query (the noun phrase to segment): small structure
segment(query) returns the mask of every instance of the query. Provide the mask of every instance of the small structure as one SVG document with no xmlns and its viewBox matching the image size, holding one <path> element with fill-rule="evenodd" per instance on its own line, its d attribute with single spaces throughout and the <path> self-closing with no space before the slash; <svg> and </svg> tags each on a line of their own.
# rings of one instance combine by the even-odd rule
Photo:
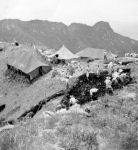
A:
<svg viewBox="0 0 138 150">
<path fill-rule="evenodd" d="M 69 60 L 78 58 L 78 56 L 74 54 L 68 49 L 63 45 L 58 51 L 48 57 L 53 57 L 57 55 L 58 55 L 58 59 L 63 60 Z"/>
<path fill-rule="evenodd" d="M 34 49 L 29 49 L 31 50 L 25 49 L 18 49 L 18 51 L 17 51 L 11 55 L 9 59 L 8 60 L 7 65 L 8 69 L 13 69 L 20 73 L 21 73 L 27 76 L 31 82 L 34 78 L 35 78 L 39 76 L 49 72 L 51 70 L 51 66 L 48 65 L 44 63 L 38 58 L 37 54 Z"/>
<path fill-rule="evenodd" d="M 91 48 L 87 48 L 85 49 L 84 49 L 76 54 L 77 55 L 82 58 L 86 58 L 99 59 L 103 59 L 104 58 L 104 54 L 105 50 L 103 49 Z"/>
<path fill-rule="evenodd" d="M 113 59 L 117 57 L 118 56 L 114 54 L 103 49 L 91 48 L 88 48 L 84 49 L 81 51 L 75 54 L 78 56 L 82 58 L 86 58 L 97 59 L 103 59 L 101 60 L 109 59 Z"/>
</svg>

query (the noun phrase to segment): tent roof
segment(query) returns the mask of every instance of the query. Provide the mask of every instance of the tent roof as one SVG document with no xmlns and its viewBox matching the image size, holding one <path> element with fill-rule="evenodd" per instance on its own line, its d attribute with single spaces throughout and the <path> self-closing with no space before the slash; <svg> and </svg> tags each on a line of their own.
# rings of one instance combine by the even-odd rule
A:
<svg viewBox="0 0 138 150">
<path fill-rule="evenodd" d="M 108 52 L 107 54 L 107 58 L 111 58 L 110 59 L 118 57 L 117 56 L 117 55 L 111 52 Z"/>
<path fill-rule="evenodd" d="M 51 57 L 55 56 L 57 53 L 59 55 L 59 59 L 69 59 L 78 58 L 78 56 L 74 54 L 68 49 L 64 46 L 62 46 L 58 51 L 51 55 L 49 56 Z"/>
<path fill-rule="evenodd" d="M 96 59 L 96 58 L 101 59 L 105 58 L 104 57 L 104 53 L 106 52 L 106 54 L 107 58 L 111 58 L 111 59 L 116 57 L 118 56 L 112 53 L 113 52 L 108 52 L 108 51 L 104 49 L 91 48 L 87 48 L 81 51 L 76 54 L 77 55 L 80 57 L 84 57 Z"/>
<path fill-rule="evenodd" d="M 104 52 L 107 50 L 101 49 L 91 48 L 87 48 L 77 53 L 78 56 L 81 57 L 86 57 L 96 59 L 96 58 L 103 59 L 104 57 Z"/>
<path fill-rule="evenodd" d="M 17 51 L 11 55 L 8 61 L 8 64 L 18 69 L 27 74 L 39 67 L 42 66 L 48 66 L 48 65 L 42 62 L 41 61 L 37 56 L 37 54 L 35 50 L 30 50 L 30 51 L 27 49 L 18 49 L 18 51 Z"/>
</svg>

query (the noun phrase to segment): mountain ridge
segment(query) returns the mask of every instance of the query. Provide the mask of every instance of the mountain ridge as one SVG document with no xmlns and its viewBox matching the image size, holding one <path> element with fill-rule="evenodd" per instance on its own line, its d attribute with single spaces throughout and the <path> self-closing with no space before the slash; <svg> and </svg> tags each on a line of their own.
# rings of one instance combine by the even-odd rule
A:
<svg viewBox="0 0 138 150">
<path fill-rule="evenodd" d="M 61 22 L 53 22 L 45 20 L 38 20 L 22 21 L 18 19 L 7 19 L 3 20 L 0 20 L 0 41 L 12 42 L 16 40 L 21 43 L 33 43 L 39 45 L 45 45 L 49 48 L 59 49 L 63 44 L 73 52 L 75 53 L 85 48 L 89 47 L 105 49 L 109 50 L 121 56 L 122 55 L 127 52 L 138 52 L 138 41 L 125 36 L 119 34 L 114 31 L 108 22 L 100 21 L 95 24 L 91 26 L 85 24 L 77 23 L 73 23 L 68 26 Z"/>
</svg>

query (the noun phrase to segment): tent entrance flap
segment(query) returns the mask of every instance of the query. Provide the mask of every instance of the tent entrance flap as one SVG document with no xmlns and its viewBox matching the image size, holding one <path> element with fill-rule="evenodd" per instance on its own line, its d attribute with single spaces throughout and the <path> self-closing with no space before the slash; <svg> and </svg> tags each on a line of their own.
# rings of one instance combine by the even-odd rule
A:
<svg viewBox="0 0 138 150">
<path fill-rule="evenodd" d="M 36 68 L 36 69 L 29 73 L 30 77 L 30 81 L 31 80 L 39 76 L 40 75 L 39 72 L 39 68 Z"/>
</svg>

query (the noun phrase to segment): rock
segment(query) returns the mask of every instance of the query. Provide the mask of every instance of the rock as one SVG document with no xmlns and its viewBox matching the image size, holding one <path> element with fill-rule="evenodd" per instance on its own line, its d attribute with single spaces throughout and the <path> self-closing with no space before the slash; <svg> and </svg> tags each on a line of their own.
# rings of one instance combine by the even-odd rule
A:
<svg viewBox="0 0 138 150">
<path fill-rule="evenodd" d="M 69 111 L 75 113 L 83 114 L 87 114 L 87 112 L 82 108 L 81 108 L 79 104 L 74 104 L 74 105 L 70 107 Z"/>
<path fill-rule="evenodd" d="M 14 125 L 7 125 L 5 126 L 0 128 L 0 132 L 7 129 L 10 129 L 14 128 Z"/>
<path fill-rule="evenodd" d="M 43 114 L 44 118 L 51 117 L 55 115 L 55 113 L 51 111 L 44 111 Z"/>
<path fill-rule="evenodd" d="M 65 114 L 69 112 L 64 108 L 65 109 L 61 109 L 56 112 L 58 114 Z"/>
</svg>

